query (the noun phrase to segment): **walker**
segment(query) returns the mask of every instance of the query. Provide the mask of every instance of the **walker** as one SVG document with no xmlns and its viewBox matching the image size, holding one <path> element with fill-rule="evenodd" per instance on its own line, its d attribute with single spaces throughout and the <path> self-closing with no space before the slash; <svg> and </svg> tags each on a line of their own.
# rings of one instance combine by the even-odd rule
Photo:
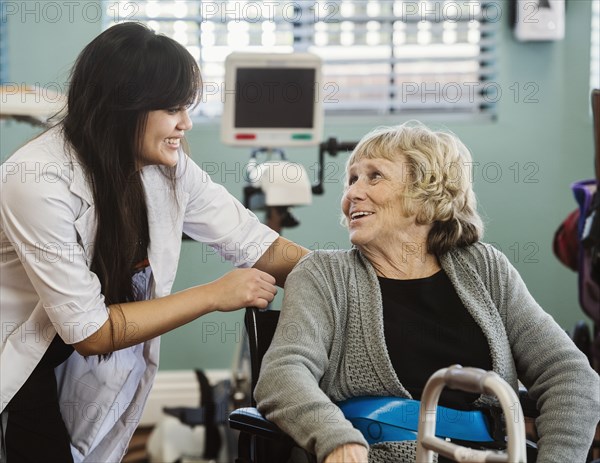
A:
<svg viewBox="0 0 600 463">
<path fill-rule="evenodd" d="M 523 414 L 518 397 L 510 385 L 494 372 L 454 365 L 453 366 L 439 370 L 430 377 L 422 393 L 417 439 L 417 448 L 416 459 L 417 463 L 433 463 L 433 457 L 436 453 L 460 462 L 493 462 L 526 463 L 526 451 L 525 428 Z M 506 419 L 506 426 L 508 438 L 506 451 L 485 450 L 477 450 L 465 447 L 446 441 L 435 436 L 437 404 L 442 390 L 446 386 L 452 389 L 462 390 L 473 393 L 494 395 L 498 398 Z"/>
</svg>

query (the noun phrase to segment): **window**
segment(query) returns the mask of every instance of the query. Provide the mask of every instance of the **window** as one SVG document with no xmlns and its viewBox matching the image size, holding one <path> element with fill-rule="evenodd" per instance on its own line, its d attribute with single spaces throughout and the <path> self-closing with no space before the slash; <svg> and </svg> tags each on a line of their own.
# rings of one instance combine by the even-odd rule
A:
<svg viewBox="0 0 600 463">
<path fill-rule="evenodd" d="M 205 83 L 203 102 L 197 109 L 205 116 L 218 116 L 222 108 L 224 58 L 232 51 L 251 51 L 276 52 L 309 51 L 323 57 L 323 81 L 316 84 L 327 114 L 393 114 L 416 115 L 437 113 L 463 115 L 494 115 L 496 101 L 499 97 L 498 86 L 493 80 L 495 69 L 495 28 L 502 16 L 499 3 L 487 0 L 427 0 L 247 1 L 216 1 L 165 1 L 107 2 L 106 26 L 122 20 L 135 20 L 144 22 L 157 31 L 172 37 L 184 45 L 199 62 Z"/>
</svg>

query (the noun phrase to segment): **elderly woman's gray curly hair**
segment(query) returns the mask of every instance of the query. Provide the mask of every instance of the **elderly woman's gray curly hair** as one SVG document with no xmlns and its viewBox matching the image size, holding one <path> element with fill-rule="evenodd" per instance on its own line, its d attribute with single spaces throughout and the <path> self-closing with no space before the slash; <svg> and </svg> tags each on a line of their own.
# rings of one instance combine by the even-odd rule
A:
<svg viewBox="0 0 600 463">
<path fill-rule="evenodd" d="M 417 224 L 432 224 L 427 241 L 428 252 L 438 255 L 442 255 L 454 247 L 466 246 L 478 241 L 483 236 L 483 223 L 476 210 L 476 199 L 472 187 L 471 171 L 472 157 L 465 145 L 453 133 L 434 131 L 417 121 L 410 121 L 399 126 L 377 128 L 363 137 L 352 153 L 347 162 L 348 167 L 364 158 L 373 159 L 381 158 L 402 163 L 405 191 L 402 197 L 401 211 L 406 217 L 414 215 Z"/>
</svg>

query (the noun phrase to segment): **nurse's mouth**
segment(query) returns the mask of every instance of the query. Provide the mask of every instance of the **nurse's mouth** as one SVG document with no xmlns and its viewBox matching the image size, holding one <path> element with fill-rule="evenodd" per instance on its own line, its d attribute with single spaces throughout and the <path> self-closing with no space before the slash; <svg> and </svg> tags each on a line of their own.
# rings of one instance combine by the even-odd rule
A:
<svg viewBox="0 0 600 463">
<path fill-rule="evenodd" d="M 164 139 L 165 143 L 172 147 L 174 147 L 176 148 L 180 146 L 180 143 L 181 139 L 177 138 L 168 138 Z"/>
</svg>

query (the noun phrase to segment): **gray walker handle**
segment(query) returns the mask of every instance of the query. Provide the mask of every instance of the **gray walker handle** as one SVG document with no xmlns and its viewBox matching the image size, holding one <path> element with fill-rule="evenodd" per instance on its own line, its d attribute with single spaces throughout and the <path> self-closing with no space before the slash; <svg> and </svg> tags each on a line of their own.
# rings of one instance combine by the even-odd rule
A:
<svg viewBox="0 0 600 463">
<path fill-rule="evenodd" d="M 422 393 L 418 430 L 416 459 L 417 463 L 433 463 L 434 452 L 460 462 L 491 462 L 526 463 L 526 446 L 524 417 L 518 397 L 512 388 L 500 376 L 493 372 L 475 368 L 464 368 L 458 365 L 453 366 L 439 370 L 430 377 Z M 435 437 L 436 417 L 437 406 L 440 395 L 445 386 L 474 393 L 495 395 L 499 400 L 506 419 L 508 439 L 506 452 L 476 450 L 460 446 Z"/>
</svg>

